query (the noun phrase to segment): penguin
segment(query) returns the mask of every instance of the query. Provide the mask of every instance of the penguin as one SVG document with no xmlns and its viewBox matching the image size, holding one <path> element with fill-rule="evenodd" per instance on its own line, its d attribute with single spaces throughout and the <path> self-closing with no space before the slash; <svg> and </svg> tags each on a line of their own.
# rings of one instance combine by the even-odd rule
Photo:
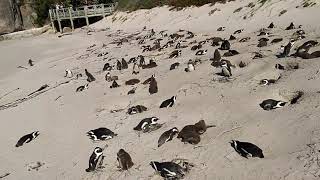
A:
<svg viewBox="0 0 320 180">
<path fill-rule="evenodd" d="M 78 79 L 82 77 L 82 74 L 80 73 L 76 75 L 76 79 Z"/>
<path fill-rule="evenodd" d="M 98 129 L 91 130 L 87 132 L 87 137 L 88 135 L 90 139 L 94 141 L 102 141 L 114 138 L 114 137 L 118 135 L 109 129 L 104 127 L 100 127 L 102 128 L 96 128 Z"/>
<path fill-rule="evenodd" d="M 175 50 L 172 52 L 171 53 L 169 57 L 170 58 L 175 58 L 179 56 L 180 56 L 182 51 L 180 50 Z"/>
<path fill-rule="evenodd" d="M 146 111 L 148 110 L 147 107 L 146 107 L 142 105 L 135 105 L 137 106 L 130 107 L 127 112 L 127 114 L 131 115 L 139 113 L 143 113 L 141 112 Z"/>
<path fill-rule="evenodd" d="M 128 65 L 125 59 L 123 58 L 122 57 L 121 65 L 122 69 L 128 69 Z"/>
<path fill-rule="evenodd" d="M 103 158 L 103 149 L 99 147 L 96 147 L 91 155 L 89 159 L 89 168 L 88 168 L 84 171 L 89 172 L 91 172 L 96 170 L 98 164 L 100 164 L 99 162 L 100 160 L 100 163 Z"/>
<path fill-rule="evenodd" d="M 180 41 L 176 44 L 175 49 L 180 49 L 181 47 L 181 41 Z"/>
<path fill-rule="evenodd" d="M 181 63 L 177 62 L 172 64 L 171 63 L 170 70 L 173 70 L 177 68 L 180 64 Z"/>
<path fill-rule="evenodd" d="M 185 69 L 186 72 L 190 72 L 195 70 L 194 62 L 190 59 L 188 63 L 188 67 L 186 68 Z"/>
<path fill-rule="evenodd" d="M 284 29 L 286 30 L 290 30 L 295 29 L 294 23 L 292 21 L 289 26 Z"/>
<path fill-rule="evenodd" d="M 298 56 L 299 54 L 299 53 L 303 52 L 307 52 L 311 49 L 310 48 L 315 46 L 319 43 L 317 41 L 311 40 L 309 41 L 308 41 L 304 43 L 300 46 L 298 47 L 295 54 L 292 55 L 294 56 Z"/>
<path fill-rule="evenodd" d="M 236 30 L 233 34 L 238 34 L 242 33 L 244 29 L 238 29 L 240 30 Z"/>
<path fill-rule="evenodd" d="M 225 31 L 225 27 L 220 27 L 216 30 L 219 31 Z"/>
<path fill-rule="evenodd" d="M 229 50 L 230 48 L 230 44 L 228 40 L 224 40 L 221 45 L 220 50 Z"/>
<path fill-rule="evenodd" d="M 158 123 L 157 122 L 159 119 L 156 117 L 149 117 L 151 118 L 146 118 L 140 121 L 140 122 L 137 126 L 133 128 L 133 130 L 140 131 L 146 131 L 150 125 L 154 125 Z"/>
<path fill-rule="evenodd" d="M 286 68 L 284 66 L 280 64 L 277 64 L 276 63 L 275 68 L 280 70 L 284 70 Z"/>
<path fill-rule="evenodd" d="M 221 55 L 218 49 L 216 49 L 214 53 L 214 56 L 212 60 L 213 62 L 217 62 L 221 60 Z"/>
<path fill-rule="evenodd" d="M 72 78 L 73 76 L 73 72 L 71 70 L 67 69 L 65 71 L 65 76 L 63 77 Z"/>
<path fill-rule="evenodd" d="M 288 56 L 290 52 L 291 48 L 292 48 L 295 42 L 296 41 L 291 40 L 284 48 L 283 52 L 280 54 L 276 56 L 279 58 L 283 58 Z"/>
<path fill-rule="evenodd" d="M 137 88 L 135 86 L 134 88 L 129 91 L 128 91 L 127 95 L 134 94 L 135 94 L 135 92 Z"/>
<path fill-rule="evenodd" d="M 89 70 L 85 69 L 85 73 L 87 77 L 87 80 L 88 82 L 92 82 L 96 80 L 92 74 L 87 71 Z"/>
<path fill-rule="evenodd" d="M 136 74 L 134 75 L 139 74 L 139 70 L 140 68 L 138 64 L 136 63 L 138 62 L 134 62 L 133 67 L 132 74 Z"/>
<path fill-rule="evenodd" d="M 145 65 L 142 65 L 142 69 L 148 69 L 152 68 L 157 67 L 157 65 L 155 61 L 151 59 L 150 58 L 149 64 Z"/>
<path fill-rule="evenodd" d="M 239 42 L 246 42 L 250 40 L 252 38 L 248 37 L 246 37 L 241 39 L 240 38 Z"/>
<path fill-rule="evenodd" d="M 268 27 L 270 29 L 274 28 L 275 26 L 273 22 L 271 22 Z"/>
<path fill-rule="evenodd" d="M 131 157 L 124 149 L 120 149 L 117 154 L 117 160 L 119 164 L 119 166 L 118 166 L 122 171 L 130 169 L 134 164 Z"/>
<path fill-rule="evenodd" d="M 121 71 L 122 69 L 122 65 L 120 61 L 118 59 L 117 62 L 116 66 L 117 70 Z"/>
<path fill-rule="evenodd" d="M 212 46 L 219 46 L 220 45 L 220 41 L 221 42 L 224 40 L 220 37 L 212 37 L 214 38 L 209 38 L 212 40 L 211 45 Z"/>
<path fill-rule="evenodd" d="M 273 84 L 278 80 L 272 79 L 262 79 L 259 84 L 262 85 L 268 85 Z"/>
<path fill-rule="evenodd" d="M 177 164 L 173 162 L 163 162 L 151 161 L 150 164 L 151 167 L 165 179 L 168 180 L 176 180 L 181 179 L 185 176 L 186 170 L 186 169 Z"/>
<path fill-rule="evenodd" d="M 247 64 L 245 62 L 241 61 L 240 60 L 239 67 L 242 68 L 243 68 L 247 66 Z"/>
<path fill-rule="evenodd" d="M 207 129 L 213 127 L 217 127 L 213 125 L 206 125 L 205 121 L 204 120 L 200 120 L 200 121 L 196 123 L 193 125 L 187 125 L 184 127 L 182 129 L 179 133 L 177 137 L 178 139 L 182 139 L 180 140 L 185 143 L 189 143 L 194 145 L 199 143 L 201 140 L 200 135 L 204 133 Z"/>
<path fill-rule="evenodd" d="M 137 60 L 139 60 L 139 65 L 141 66 L 145 65 L 145 60 L 144 56 L 140 55 L 138 55 Z"/>
<path fill-rule="evenodd" d="M 25 135 L 19 139 L 15 146 L 15 147 L 19 147 L 25 144 L 26 143 L 28 143 L 35 139 L 36 137 L 40 135 L 39 131 L 35 131 L 29 134 Z"/>
<path fill-rule="evenodd" d="M 258 52 L 254 52 L 254 57 L 251 59 L 257 59 L 265 57 L 264 56 L 262 53 Z"/>
<path fill-rule="evenodd" d="M 281 108 L 285 106 L 286 102 L 274 100 L 272 99 L 268 99 L 266 100 L 265 100 L 261 103 L 259 104 L 261 108 L 262 108 L 267 111 L 278 108 Z"/>
<path fill-rule="evenodd" d="M 282 38 L 276 38 L 272 40 L 271 43 L 272 44 L 280 42 L 284 39 Z"/>
<path fill-rule="evenodd" d="M 231 77 L 232 76 L 231 67 L 224 61 L 222 61 L 221 64 L 222 70 L 221 75 L 225 76 L 226 77 Z"/>
<path fill-rule="evenodd" d="M 118 76 L 111 76 L 110 72 L 107 72 L 106 76 L 105 74 L 105 80 L 108 82 L 115 81 L 113 80 L 118 80 Z"/>
<path fill-rule="evenodd" d="M 189 35 L 184 39 L 190 39 L 194 37 L 195 36 L 193 32 L 187 31 L 187 35 Z"/>
<path fill-rule="evenodd" d="M 194 51 L 198 49 L 201 49 L 202 47 L 202 45 L 200 44 L 196 45 L 195 45 L 191 47 L 191 50 Z"/>
<path fill-rule="evenodd" d="M 222 55 L 225 57 L 228 57 L 240 54 L 238 51 L 234 50 L 228 50 L 228 52 L 226 52 Z"/>
<path fill-rule="evenodd" d="M 232 35 L 230 35 L 229 39 L 230 41 L 235 40 L 236 40 L 236 37 Z"/>
<path fill-rule="evenodd" d="M 270 34 L 268 32 L 262 31 L 256 36 L 268 36 Z"/>
<path fill-rule="evenodd" d="M 207 50 L 201 50 L 197 51 L 195 55 L 205 55 L 207 52 Z"/>
<path fill-rule="evenodd" d="M 161 135 L 158 140 L 158 147 L 162 146 L 163 144 L 172 140 L 174 136 L 178 134 L 179 132 L 177 128 L 175 127 L 171 129 L 166 131 L 162 134 Z"/>
<path fill-rule="evenodd" d="M 103 68 L 103 71 L 111 71 L 112 70 L 112 66 L 108 63 L 106 63 Z"/>
<path fill-rule="evenodd" d="M 116 88 L 121 86 L 119 85 L 118 84 L 116 81 L 115 79 L 110 87 L 111 88 Z"/>
<path fill-rule="evenodd" d="M 149 91 L 150 95 L 153 94 L 157 93 L 158 91 L 158 87 L 157 82 L 154 75 L 152 75 L 151 78 L 149 85 Z"/>
<path fill-rule="evenodd" d="M 231 142 L 229 142 L 231 146 L 232 147 L 233 147 L 236 152 L 243 157 L 247 158 L 250 157 L 255 157 L 264 158 L 264 155 L 262 150 L 257 146 L 251 143 L 247 142 L 242 142 L 235 140 L 231 140 Z"/>
<path fill-rule="evenodd" d="M 90 84 L 86 84 L 86 85 L 79 86 L 76 90 L 76 92 L 80 92 L 86 89 L 88 89 L 88 85 Z"/>
<path fill-rule="evenodd" d="M 29 59 L 28 62 L 29 66 L 34 66 L 33 62 L 35 62 L 31 60 L 33 59 Z"/>
<path fill-rule="evenodd" d="M 175 104 L 176 100 L 176 96 L 172 96 L 171 98 L 166 100 L 161 103 L 160 108 L 166 108 L 171 107 Z"/>
<path fill-rule="evenodd" d="M 138 79 L 131 79 L 127 81 L 126 80 L 125 85 L 134 85 L 140 83 L 140 80 Z"/>
</svg>

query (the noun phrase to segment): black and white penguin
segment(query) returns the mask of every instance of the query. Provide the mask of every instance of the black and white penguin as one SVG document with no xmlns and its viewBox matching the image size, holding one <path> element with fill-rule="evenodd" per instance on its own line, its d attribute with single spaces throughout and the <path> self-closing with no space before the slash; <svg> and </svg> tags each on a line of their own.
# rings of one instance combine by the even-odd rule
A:
<svg viewBox="0 0 320 180">
<path fill-rule="evenodd" d="M 160 108 L 166 108 L 171 107 L 175 104 L 176 100 L 176 96 L 172 96 L 171 98 L 166 100 L 161 103 Z"/>
<path fill-rule="evenodd" d="M 275 27 L 274 23 L 272 22 L 271 22 L 268 27 L 269 29 L 270 27 L 270 29 Z"/>
<path fill-rule="evenodd" d="M 142 105 L 135 105 L 137 106 L 133 106 L 128 109 L 127 114 L 131 115 L 139 113 L 141 113 L 148 110 L 147 107 L 146 107 Z"/>
<path fill-rule="evenodd" d="M 80 73 L 76 75 L 76 79 L 78 79 L 82 77 L 82 74 Z"/>
<path fill-rule="evenodd" d="M 76 90 L 76 92 L 80 92 L 86 89 L 88 89 L 88 85 L 90 84 L 84 84 L 86 85 L 79 86 Z"/>
<path fill-rule="evenodd" d="M 228 52 L 226 52 L 222 55 L 225 57 L 228 57 L 240 54 L 238 51 L 234 50 L 228 50 Z"/>
<path fill-rule="evenodd" d="M 268 36 L 270 34 L 268 32 L 262 31 L 256 36 Z"/>
<path fill-rule="evenodd" d="M 195 55 L 205 55 L 207 52 L 207 50 L 201 50 L 197 51 Z"/>
<path fill-rule="evenodd" d="M 263 109 L 268 111 L 273 109 L 280 108 L 284 107 L 286 103 L 286 102 L 274 100 L 275 99 L 268 99 L 266 100 L 265 100 L 261 103 L 259 104 L 262 109 L 263 107 Z"/>
<path fill-rule="evenodd" d="M 177 62 L 172 64 L 171 63 L 170 70 L 173 70 L 177 68 L 180 64 L 181 63 Z"/>
<path fill-rule="evenodd" d="M 154 75 L 152 75 L 151 78 L 149 85 L 149 91 L 150 95 L 153 94 L 157 93 L 158 91 L 158 87 L 157 82 Z"/>
<path fill-rule="evenodd" d="M 128 69 L 128 64 L 124 58 L 122 58 L 121 65 L 122 69 Z"/>
<path fill-rule="evenodd" d="M 292 21 L 289 26 L 284 29 L 286 30 L 290 30 L 295 29 L 294 23 Z"/>
<path fill-rule="evenodd" d="M 221 45 L 220 50 L 229 50 L 231 45 L 230 44 L 228 40 L 224 40 Z"/>
<path fill-rule="evenodd" d="M 181 47 L 181 41 L 180 41 L 176 44 L 175 49 L 180 49 Z"/>
<path fill-rule="evenodd" d="M 127 95 L 134 94 L 135 94 L 135 92 L 137 88 L 135 86 L 134 88 L 128 91 Z"/>
<path fill-rule="evenodd" d="M 286 68 L 284 66 L 280 64 L 277 64 L 276 63 L 275 68 L 280 70 L 284 70 Z"/>
<path fill-rule="evenodd" d="M 103 155 L 103 149 L 99 147 L 96 147 L 91 155 L 89 159 L 89 168 L 88 168 L 84 171 L 89 172 L 91 172 L 96 170 L 97 166 L 97 165 L 101 164 L 98 162 L 101 162 L 104 156 Z"/>
<path fill-rule="evenodd" d="M 279 58 L 287 57 L 289 55 L 290 51 L 293 46 L 295 42 L 294 40 L 290 40 L 290 41 L 284 48 L 283 52 L 276 56 Z"/>
<path fill-rule="evenodd" d="M 276 83 L 277 80 L 273 79 L 263 79 L 258 83 L 261 85 L 268 85 Z"/>
<path fill-rule="evenodd" d="M 120 61 L 118 59 L 117 62 L 116 66 L 117 70 L 122 70 L 122 65 Z"/>
<path fill-rule="evenodd" d="M 39 131 L 35 131 L 29 134 L 25 135 L 19 139 L 15 146 L 18 147 L 19 147 L 25 144 L 26 143 L 28 143 L 35 139 L 36 137 L 40 135 Z"/>
<path fill-rule="evenodd" d="M 127 170 L 131 168 L 134 164 L 131 157 L 124 149 L 120 149 L 117 154 L 117 161 L 118 161 L 120 170 Z"/>
<path fill-rule="evenodd" d="M 237 153 L 243 157 L 247 158 L 250 157 L 255 157 L 264 158 L 263 151 L 257 146 L 251 143 L 247 142 L 241 142 L 236 140 L 232 140 L 230 143 L 233 148 L 234 148 Z"/>
<path fill-rule="evenodd" d="M 114 138 L 114 137 L 118 135 L 109 129 L 104 127 L 100 127 L 102 128 L 96 128 L 98 129 L 91 130 L 87 132 L 87 137 L 88 135 L 90 139 L 94 141 L 102 141 Z"/>
<path fill-rule="evenodd" d="M 71 70 L 67 69 L 65 71 L 65 76 L 63 77 L 72 78 L 73 76 L 73 72 Z"/>
<path fill-rule="evenodd" d="M 225 31 L 225 27 L 220 27 L 216 30 L 219 31 Z"/>
<path fill-rule="evenodd" d="M 187 72 L 191 72 L 195 70 L 195 66 L 193 61 L 191 59 L 188 61 L 188 65 L 186 69 L 185 67 L 185 71 Z"/>
<path fill-rule="evenodd" d="M 238 34 L 242 33 L 244 29 L 238 29 L 240 30 L 236 30 L 233 34 Z"/>
<path fill-rule="evenodd" d="M 134 62 L 133 67 L 132 74 L 136 74 L 134 75 L 139 74 L 140 67 L 137 62 Z"/>
<path fill-rule="evenodd" d="M 116 82 L 116 81 L 115 79 L 110 87 L 111 88 L 116 88 L 121 86 Z"/>
<path fill-rule="evenodd" d="M 181 179 L 185 176 L 186 170 L 186 169 L 177 164 L 173 162 L 163 162 L 151 161 L 150 163 L 151 167 L 165 179 L 168 180 L 176 180 Z"/>
<path fill-rule="evenodd" d="M 33 66 L 34 65 L 33 62 L 35 62 L 31 60 L 33 59 L 29 59 L 28 62 L 29 66 Z"/>
<path fill-rule="evenodd" d="M 140 122 L 137 126 L 133 128 L 133 130 L 140 131 L 145 131 L 148 127 L 148 126 L 157 124 L 157 121 L 160 119 L 156 117 L 149 117 L 151 118 L 146 118 L 140 121 Z"/>
<path fill-rule="evenodd" d="M 202 45 L 200 44 L 196 45 L 195 45 L 191 47 L 191 50 L 194 51 L 198 49 L 201 49 L 202 47 Z"/>
<path fill-rule="evenodd" d="M 172 52 L 171 53 L 169 57 L 170 58 L 175 58 L 179 56 L 180 56 L 182 51 L 180 50 L 175 50 Z"/>
<path fill-rule="evenodd" d="M 239 42 L 247 42 L 252 38 L 248 37 L 245 37 L 241 39 L 240 38 Z"/>
<path fill-rule="evenodd" d="M 137 60 L 138 62 L 139 60 L 139 65 L 142 66 L 146 64 L 145 61 L 145 60 L 144 56 L 140 55 L 138 55 Z"/>
<path fill-rule="evenodd" d="M 105 63 L 104 68 L 103 66 L 103 71 L 111 71 L 112 70 L 112 66 L 108 63 Z"/>
<path fill-rule="evenodd" d="M 162 134 L 161 135 L 158 140 L 158 147 L 162 146 L 165 143 L 172 140 L 174 136 L 178 134 L 179 132 L 179 130 L 175 127 L 171 129 L 167 131 L 166 131 Z"/>
<path fill-rule="evenodd" d="M 236 40 L 236 37 L 232 35 L 230 35 L 229 39 L 230 41 L 235 40 Z"/>
<path fill-rule="evenodd" d="M 222 61 L 221 64 L 222 70 L 221 75 L 225 76 L 226 77 L 231 77 L 232 76 L 231 67 L 226 63 L 228 62 Z"/>
<path fill-rule="evenodd" d="M 92 82 L 96 80 L 93 75 L 89 72 L 87 71 L 89 70 L 85 69 L 85 73 L 87 77 L 87 81 L 90 82 Z"/>
</svg>

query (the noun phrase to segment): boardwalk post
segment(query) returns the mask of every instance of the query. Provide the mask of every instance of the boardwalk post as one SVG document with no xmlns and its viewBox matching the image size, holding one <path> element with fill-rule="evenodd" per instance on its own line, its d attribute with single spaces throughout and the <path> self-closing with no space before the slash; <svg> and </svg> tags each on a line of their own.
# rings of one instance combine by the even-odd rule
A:
<svg viewBox="0 0 320 180">
<path fill-rule="evenodd" d="M 86 6 L 84 6 L 85 17 L 86 21 L 87 27 L 89 26 L 88 11 L 88 7 Z"/>
<path fill-rule="evenodd" d="M 72 8 L 70 7 L 68 8 L 70 21 L 71 25 L 72 31 L 74 31 L 74 26 L 71 10 L 72 12 Z"/>
<path fill-rule="evenodd" d="M 51 25 L 54 32 L 56 32 L 55 25 L 54 27 L 54 22 L 52 16 L 52 11 L 53 10 L 49 9 L 49 13 Z"/>
<path fill-rule="evenodd" d="M 57 19 L 59 27 L 59 32 L 62 33 L 63 33 L 61 25 L 61 23 L 58 10 L 57 8 L 56 11 Z"/>
</svg>

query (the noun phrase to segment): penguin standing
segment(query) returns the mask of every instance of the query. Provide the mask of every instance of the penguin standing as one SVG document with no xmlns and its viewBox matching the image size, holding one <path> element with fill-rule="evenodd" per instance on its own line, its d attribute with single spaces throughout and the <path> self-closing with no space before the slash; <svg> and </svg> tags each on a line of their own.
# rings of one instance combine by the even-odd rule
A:
<svg viewBox="0 0 320 180">
<path fill-rule="evenodd" d="M 230 46 L 230 42 L 228 40 L 224 40 L 221 45 L 220 49 L 223 50 L 229 50 L 231 45 Z"/>
<path fill-rule="evenodd" d="M 106 63 L 103 68 L 103 71 L 111 71 L 112 70 L 112 66 L 108 63 Z"/>
<path fill-rule="evenodd" d="M 140 131 L 145 131 L 150 127 L 148 126 L 157 124 L 157 121 L 160 120 L 156 117 L 152 117 L 150 118 L 146 118 L 140 121 L 140 122 L 137 126 L 133 128 L 133 130 Z"/>
<path fill-rule="evenodd" d="M 285 106 L 286 102 L 274 100 L 272 99 L 268 99 L 266 100 L 265 100 L 261 103 L 259 104 L 261 108 L 262 108 L 267 111 L 278 108 L 281 108 Z"/>
<path fill-rule="evenodd" d="M 269 29 L 270 27 L 270 29 L 275 27 L 274 23 L 272 22 L 271 22 L 268 27 Z"/>
<path fill-rule="evenodd" d="M 292 21 L 288 27 L 287 26 L 285 30 L 290 30 L 295 29 L 295 27 L 293 22 Z"/>
<path fill-rule="evenodd" d="M 158 140 L 158 147 L 162 146 L 165 143 L 172 140 L 175 135 L 179 133 L 178 129 L 175 127 L 171 129 L 167 131 L 166 131 L 162 134 L 161 135 Z"/>
<path fill-rule="evenodd" d="M 98 164 L 101 164 L 98 162 L 101 162 L 104 156 L 103 155 L 103 149 L 99 147 L 96 147 L 91 155 L 89 159 L 89 168 L 86 169 L 86 172 L 91 172 L 95 170 L 96 170 Z"/>
<path fill-rule="evenodd" d="M 217 48 L 214 52 L 214 56 L 212 60 L 214 62 L 219 62 L 221 59 L 221 55 L 218 49 Z"/>
<path fill-rule="evenodd" d="M 153 169 L 163 177 L 166 179 L 171 180 L 171 179 L 174 180 L 182 179 L 185 175 L 186 171 L 186 169 L 177 164 L 173 162 L 163 162 L 151 161 L 150 164 Z"/>
<path fill-rule="evenodd" d="M 33 62 L 35 62 L 31 60 L 33 59 L 29 59 L 28 62 L 29 66 L 33 66 L 34 65 Z"/>
<path fill-rule="evenodd" d="M 121 71 L 122 69 L 122 65 L 120 61 L 118 59 L 117 62 L 116 66 L 117 70 Z"/>
<path fill-rule="evenodd" d="M 125 59 L 123 58 L 122 57 L 121 65 L 122 69 L 128 69 L 128 65 Z"/>
<path fill-rule="evenodd" d="M 100 128 L 96 128 L 98 129 L 91 130 L 87 132 L 87 137 L 88 135 L 90 139 L 94 141 L 100 141 L 98 140 L 102 141 L 114 138 L 114 137 L 118 135 L 112 131 L 111 130 L 107 128 L 102 127 Z"/>
<path fill-rule="evenodd" d="M 158 92 L 158 90 L 157 82 L 154 75 L 152 75 L 149 86 L 149 92 L 151 94 L 149 95 L 154 94 Z"/>
<path fill-rule="evenodd" d="M 279 55 L 276 56 L 279 58 L 287 57 L 289 55 L 290 51 L 293 46 L 295 42 L 294 40 L 291 40 L 284 48 L 283 52 Z"/>
<path fill-rule="evenodd" d="M 229 39 L 230 41 L 235 40 L 236 40 L 236 37 L 232 35 L 230 35 Z"/>
<path fill-rule="evenodd" d="M 176 100 L 176 96 L 172 96 L 171 98 L 166 100 L 161 103 L 160 108 L 166 108 L 171 107 L 175 104 Z"/>
<path fill-rule="evenodd" d="M 18 147 L 19 147 L 25 144 L 26 143 L 28 143 L 35 139 L 36 137 L 40 135 L 39 131 L 35 131 L 29 134 L 25 135 L 19 139 L 15 146 Z"/>
<path fill-rule="evenodd" d="M 122 170 L 127 170 L 131 168 L 134 164 L 131 157 L 124 149 L 120 149 L 117 154 L 117 160 L 119 164 L 119 168 Z"/>
<path fill-rule="evenodd" d="M 116 88 L 120 87 L 120 86 L 116 81 L 115 79 L 110 87 L 111 88 Z"/>
<path fill-rule="evenodd" d="M 247 142 L 241 142 L 236 140 L 232 140 L 230 143 L 233 148 L 234 148 L 237 153 L 243 157 L 247 158 L 250 157 L 255 157 L 264 158 L 263 151 L 257 146 L 251 143 Z"/>
<path fill-rule="evenodd" d="M 221 64 L 222 70 L 221 74 L 226 77 L 231 77 L 232 75 L 231 71 L 231 67 L 224 61 L 222 61 Z"/>
<path fill-rule="evenodd" d="M 133 67 L 132 75 L 133 74 L 138 74 L 140 69 L 139 64 L 138 66 L 137 62 L 134 62 Z"/>
<path fill-rule="evenodd" d="M 186 68 L 185 69 L 186 72 L 190 72 L 195 70 L 194 62 L 190 59 L 188 63 L 188 67 Z"/>
<path fill-rule="evenodd" d="M 65 76 L 63 77 L 72 78 L 73 76 L 73 72 L 71 70 L 67 69 L 65 71 Z"/>
<path fill-rule="evenodd" d="M 96 80 L 92 74 L 87 71 L 89 70 L 85 69 L 85 73 L 87 77 L 87 80 L 88 82 L 92 82 Z"/>
</svg>

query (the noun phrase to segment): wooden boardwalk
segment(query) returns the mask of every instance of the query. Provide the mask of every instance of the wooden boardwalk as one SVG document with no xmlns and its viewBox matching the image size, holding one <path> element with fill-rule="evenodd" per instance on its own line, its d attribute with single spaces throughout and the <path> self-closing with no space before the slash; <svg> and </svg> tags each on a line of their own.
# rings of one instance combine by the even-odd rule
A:
<svg viewBox="0 0 320 180">
<path fill-rule="evenodd" d="M 64 20 L 70 20 L 72 30 L 74 30 L 74 26 L 73 21 L 75 19 L 81 18 L 85 18 L 87 26 L 89 26 L 89 17 L 95 17 L 100 16 L 104 17 L 110 15 L 114 12 L 117 5 L 117 3 L 112 3 L 110 4 L 103 4 L 87 6 L 80 7 L 73 9 L 72 7 L 59 9 L 50 9 L 49 12 L 50 19 L 53 29 L 54 27 L 54 21 L 57 21 L 59 26 L 59 30 L 62 34 L 63 32 L 61 25 L 61 21 Z"/>
</svg>

